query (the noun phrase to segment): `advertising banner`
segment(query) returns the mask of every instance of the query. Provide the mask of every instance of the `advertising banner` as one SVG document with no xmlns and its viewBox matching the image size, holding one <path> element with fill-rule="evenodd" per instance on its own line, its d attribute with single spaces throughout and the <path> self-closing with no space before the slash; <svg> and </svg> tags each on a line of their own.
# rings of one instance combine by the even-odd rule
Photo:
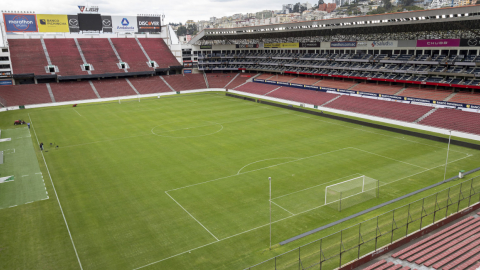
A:
<svg viewBox="0 0 480 270">
<path fill-rule="evenodd" d="M 68 16 L 66 15 L 57 15 L 41 14 L 37 14 L 38 26 L 38 31 L 41 32 L 70 32 L 69 27 L 68 20 Z"/>
<path fill-rule="evenodd" d="M 303 48 L 314 47 L 320 47 L 320 42 L 301 42 L 299 47 Z"/>
<path fill-rule="evenodd" d="M 135 16 L 112 16 L 112 20 L 113 32 L 129 32 L 133 33 L 134 32 L 138 32 L 137 21 L 137 17 Z"/>
<path fill-rule="evenodd" d="M 73 33 L 78 32 L 80 31 L 78 17 L 78 15 L 67 15 L 68 21 L 69 32 Z"/>
<path fill-rule="evenodd" d="M 161 24 L 160 17 L 152 17 L 138 16 L 137 19 L 138 32 L 161 32 Z"/>
<path fill-rule="evenodd" d="M 434 40 L 417 40 L 417 47 L 456 47 L 460 46 L 460 39 L 438 39 Z"/>
<path fill-rule="evenodd" d="M 478 38 L 473 38 L 469 39 L 461 39 L 460 42 L 460 47 L 475 47 L 480 46 L 480 39 Z"/>
<path fill-rule="evenodd" d="M 330 47 L 344 47 L 342 48 L 349 47 L 357 47 L 357 42 L 355 41 L 346 41 L 342 42 L 338 41 L 339 42 L 330 42 Z"/>
<path fill-rule="evenodd" d="M 38 32 L 37 22 L 36 15 L 34 14 L 7 14 L 3 14 L 6 31 L 7 32 Z"/>
<path fill-rule="evenodd" d="M 101 16 L 102 22 L 102 29 L 104 33 L 111 33 L 112 31 L 112 17 L 110 16 L 103 16 L 103 15 Z"/>
<path fill-rule="evenodd" d="M 11 80 L 3 80 L 1 81 L 0 82 L 0 86 L 10 85 L 14 85 L 13 84 Z"/>
<path fill-rule="evenodd" d="M 236 44 L 236 48 L 259 48 L 259 44 Z"/>
<path fill-rule="evenodd" d="M 265 43 L 264 46 L 264 48 L 299 48 L 299 43 Z"/>
<path fill-rule="evenodd" d="M 212 49 L 212 45 L 200 45 L 200 49 Z"/>
<path fill-rule="evenodd" d="M 78 14 L 79 28 L 82 31 L 101 31 L 102 29 L 102 22 L 101 15 L 99 14 Z"/>
</svg>

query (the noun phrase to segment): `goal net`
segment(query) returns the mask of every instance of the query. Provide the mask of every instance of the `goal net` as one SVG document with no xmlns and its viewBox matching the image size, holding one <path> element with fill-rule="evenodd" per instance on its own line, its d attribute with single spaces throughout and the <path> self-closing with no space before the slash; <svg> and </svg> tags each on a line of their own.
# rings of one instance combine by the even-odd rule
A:
<svg viewBox="0 0 480 270">
<path fill-rule="evenodd" d="M 367 201 L 374 198 L 378 198 L 379 194 L 379 181 L 364 175 L 357 177 L 339 183 L 327 186 L 325 190 L 325 204 L 339 211 L 360 203 Z"/>
</svg>

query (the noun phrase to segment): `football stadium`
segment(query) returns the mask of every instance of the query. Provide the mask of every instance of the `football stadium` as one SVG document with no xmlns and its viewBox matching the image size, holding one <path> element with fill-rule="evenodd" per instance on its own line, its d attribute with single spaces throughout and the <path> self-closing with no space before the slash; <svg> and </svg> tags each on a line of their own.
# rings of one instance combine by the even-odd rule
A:
<svg viewBox="0 0 480 270">
<path fill-rule="evenodd" d="M 101 14 L 94 7 L 73 15 L 3 12 L 0 38 L 0 269 L 253 269 L 395 270 L 424 269 L 479 269 L 480 256 L 480 5 L 459 7 L 223 29 L 203 29 L 186 44 L 176 44 L 174 30 L 157 15 L 119 16 Z"/>
</svg>

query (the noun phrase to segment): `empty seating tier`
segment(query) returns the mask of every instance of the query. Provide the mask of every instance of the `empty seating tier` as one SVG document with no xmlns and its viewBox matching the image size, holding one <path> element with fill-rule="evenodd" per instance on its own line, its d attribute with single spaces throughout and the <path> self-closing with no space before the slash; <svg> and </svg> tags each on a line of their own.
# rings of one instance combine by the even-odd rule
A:
<svg viewBox="0 0 480 270">
<path fill-rule="evenodd" d="M 207 74 L 206 73 L 209 86 L 209 88 L 225 88 L 225 87 L 229 82 L 233 80 L 238 73 L 218 74 L 220 73 L 210 73 L 212 74 Z"/>
<path fill-rule="evenodd" d="M 95 87 L 101 98 L 113 97 L 122 96 L 127 96 L 136 95 L 136 93 L 132 88 L 127 82 L 125 79 L 105 79 L 107 80 L 93 81 L 92 81 Z"/>
<path fill-rule="evenodd" d="M 348 80 L 345 81 L 341 80 L 324 79 L 315 84 L 315 86 L 325 87 L 343 89 L 348 89 L 358 83 Z"/>
<path fill-rule="evenodd" d="M 321 105 L 334 98 L 338 97 L 338 95 L 318 91 L 306 90 L 290 87 L 282 87 L 267 95 L 269 96 L 277 98 L 295 101 L 304 103 L 317 105 Z"/>
<path fill-rule="evenodd" d="M 47 88 L 46 84 L 24 84 L 26 85 L 4 86 L 0 87 L 0 97 L 6 100 L 7 103 L 6 106 L 10 106 L 27 105 L 34 104 L 51 103 L 52 101 Z"/>
<path fill-rule="evenodd" d="M 119 61 L 114 52 L 108 40 L 109 39 L 91 38 L 78 39 L 78 40 L 84 56 L 88 64 L 92 64 L 93 66 L 92 74 L 116 73 L 120 73 L 125 72 L 116 65 Z"/>
<path fill-rule="evenodd" d="M 273 77 L 268 80 L 270 80 L 280 82 L 287 82 L 291 81 L 291 80 L 296 78 L 296 76 L 286 75 L 274 75 Z"/>
<path fill-rule="evenodd" d="M 146 77 L 130 78 L 128 79 L 139 93 L 142 94 L 148 94 L 166 92 L 172 92 L 172 91 L 159 76 L 153 76 L 151 77 Z"/>
<path fill-rule="evenodd" d="M 279 87 L 280 86 L 275 85 L 250 82 L 236 88 L 235 90 L 260 95 L 264 95 L 270 92 Z"/>
<path fill-rule="evenodd" d="M 360 83 L 352 88 L 351 90 L 355 90 L 360 91 L 369 92 L 382 94 L 393 95 L 400 91 L 403 87 L 403 85 L 389 85 L 385 84 L 367 83 Z"/>
<path fill-rule="evenodd" d="M 302 77 L 298 77 L 293 80 L 289 82 L 292 83 L 308 85 L 313 85 L 319 81 L 319 79 L 317 78 L 310 78 Z"/>
<path fill-rule="evenodd" d="M 131 38 L 110 38 L 122 61 L 127 63 L 129 66 L 128 72 L 132 72 L 147 71 L 151 71 L 154 69 L 147 65 L 148 60 L 135 39 Z"/>
<path fill-rule="evenodd" d="M 432 109 L 431 107 L 401 103 L 401 102 L 386 101 L 350 96 L 342 96 L 326 105 L 326 107 L 353 112 L 387 118 L 409 122 L 413 122 Z"/>
<path fill-rule="evenodd" d="M 443 128 L 450 130 L 455 130 L 470 133 L 476 134 L 480 134 L 480 113 L 468 112 L 454 109 L 450 109 L 440 108 L 430 115 L 421 121 L 420 120 L 420 124 L 438 127 Z"/>
<path fill-rule="evenodd" d="M 191 90 L 200 89 L 207 89 L 206 84 L 204 79 L 203 74 L 189 74 L 183 75 L 179 74 L 181 75 L 177 75 L 163 76 L 163 77 L 171 87 L 177 91 Z"/>
<path fill-rule="evenodd" d="M 226 88 L 229 89 L 234 89 L 239 86 L 247 82 L 247 80 L 248 80 L 255 76 L 255 74 L 249 75 L 240 74 L 240 75 L 235 78 L 230 84 L 228 84 Z"/>
<path fill-rule="evenodd" d="M 437 90 L 425 90 L 413 88 L 407 88 L 400 94 L 403 96 L 419 98 L 428 99 L 439 100 L 441 101 L 448 97 L 452 92 L 451 90 L 441 90 L 443 91 Z"/>
<path fill-rule="evenodd" d="M 266 73 L 262 74 L 255 79 L 265 80 L 275 75 L 273 74 Z"/>
<path fill-rule="evenodd" d="M 475 94 L 471 93 L 457 93 L 448 101 L 452 102 L 456 102 L 470 104 L 480 105 L 480 93 Z"/>
<path fill-rule="evenodd" d="M 172 53 L 171 51 L 165 43 L 163 39 L 157 38 L 153 39 L 143 38 L 139 38 L 140 43 L 152 61 L 156 61 L 160 68 L 167 68 L 170 66 L 179 66 L 180 64 Z"/>
<path fill-rule="evenodd" d="M 54 83 L 50 83 L 51 89 L 54 96 L 56 102 L 70 101 L 79 100 L 94 99 L 98 98 L 94 92 L 89 82 L 85 81 L 77 82 Z"/>
<path fill-rule="evenodd" d="M 45 68 L 48 64 L 47 59 L 42 46 L 40 39 L 9 39 L 9 44 L 12 66 L 12 70 L 14 74 L 29 74 L 33 73 L 36 75 L 47 75 Z"/>
<path fill-rule="evenodd" d="M 58 66 L 59 71 L 56 75 L 78 75 L 87 74 L 87 72 L 81 70 L 81 65 L 83 65 L 83 61 L 77 47 L 74 39 L 45 39 L 44 41 L 50 58 L 53 65 Z"/>
</svg>

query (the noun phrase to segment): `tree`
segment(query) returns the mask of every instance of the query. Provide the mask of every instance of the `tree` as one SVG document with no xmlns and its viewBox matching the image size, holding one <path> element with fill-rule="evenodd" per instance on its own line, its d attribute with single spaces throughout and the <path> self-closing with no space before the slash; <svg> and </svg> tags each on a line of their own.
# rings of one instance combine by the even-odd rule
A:
<svg viewBox="0 0 480 270">
<path fill-rule="evenodd" d="M 392 6 L 391 1 L 389 0 L 382 0 L 383 6 L 384 8 L 387 12 L 391 10 Z"/>
<path fill-rule="evenodd" d="M 183 36 L 187 34 L 187 28 L 184 26 L 180 25 L 177 29 L 177 36 Z"/>
<path fill-rule="evenodd" d="M 318 6 L 325 3 L 324 2 L 323 0 L 319 0 L 318 2 Z M 479 0 L 479 1 L 480 1 L 480 0 Z"/>
</svg>

